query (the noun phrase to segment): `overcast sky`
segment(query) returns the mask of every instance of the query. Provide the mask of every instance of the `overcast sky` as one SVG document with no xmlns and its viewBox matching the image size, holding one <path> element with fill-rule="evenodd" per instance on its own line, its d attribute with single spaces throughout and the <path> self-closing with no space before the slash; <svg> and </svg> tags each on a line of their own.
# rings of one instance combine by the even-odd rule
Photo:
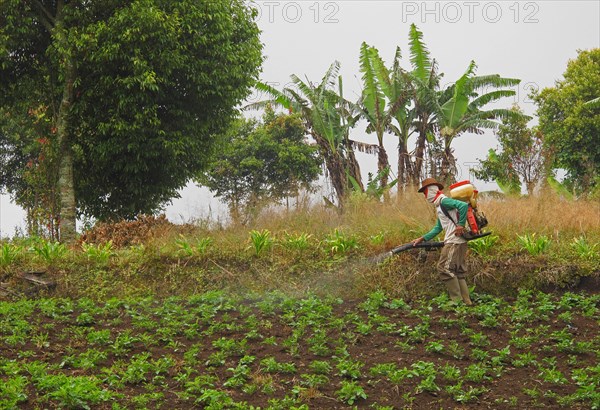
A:
<svg viewBox="0 0 600 410">
<path fill-rule="evenodd" d="M 369 0 L 309 1 L 256 1 L 266 60 L 263 66 L 262 80 L 281 88 L 290 82 L 291 73 L 318 82 L 334 60 L 340 61 L 347 99 L 356 99 L 360 90 L 360 76 L 358 63 L 359 49 L 363 41 L 378 48 L 382 57 L 389 65 L 398 45 L 402 50 L 405 67 L 409 67 L 408 35 L 410 23 L 415 23 L 422 32 L 431 56 L 439 62 L 439 70 L 445 74 L 443 82 L 453 82 L 463 74 L 472 59 L 477 63 L 477 74 L 498 74 L 523 80 L 514 99 L 506 99 L 504 106 L 509 107 L 516 102 L 531 116 L 536 108 L 526 97 L 531 89 L 551 86 L 562 76 L 568 60 L 577 57 L 577 50 L 600 47 L 600 1 L 387 1 Z M 210 199 L 206 190 L 188 186 L 167 210 L 168 218 L 176 222 L 211 216 L 223 218 L 224 214 L 217 201 Z M 483 136 L 463 135 L 455 141 L 455 151 L 465 179 L 469 177 L 468 168 L 497 144 L 492 132 Z M 12 236 L 15 226 L 23 226 L 23 213 L 3 194 L 0 201 L 0 236 Z M 361 153 L 358 158 L 364 173 L 376 171 L 376 159 Z M 392 165 L 396 160 L 396 143 L 390 135 L 385 143 Z M 357 140 L 373 142 L 374 136 L 365 135 L 364 128 L 358 127 L 351 136 Z M 478 181 L 479 189 L 489 189 L 494 187 Z M 250 99 L 260 99 L 261 95 L 253 95 Z"/>
</svg>

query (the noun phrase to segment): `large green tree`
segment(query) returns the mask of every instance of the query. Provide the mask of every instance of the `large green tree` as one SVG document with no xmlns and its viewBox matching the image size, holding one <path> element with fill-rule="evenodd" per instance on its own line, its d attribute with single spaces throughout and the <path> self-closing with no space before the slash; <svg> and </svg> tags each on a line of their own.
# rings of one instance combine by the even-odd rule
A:
<svg viewBox="0 0 600 410">
<path fill-rule="evenodd" d="M 534 100 L 538 105 L 539 127 L 544 136 L 545 143 L 548 149 L 554 153 L 554 167 L 567 170 L 567 180 L 580 192 L 590 191 L 600 186 L 600 104 L 592 102 L 600 95 L 600 47 L 590 50 L 580 51 L 576 59 L 569 61 L 562 80 L 556 82 L 554 87 L 546 88 L 534 95 Z"/>
<path fill-rule="evenodd" d="M 5 121 L 0 120 L 0 137 L 12 160 L 8 170 L 2 160 L 3 174 L 18 175 L 25 164 L 17 159 L 54 162 L 56 189 L 60 213 L 61 239 L 67 241 L 74 237 L 76 209 L 101 219 L 131 217 L 138 213 L 155 211 L 172 198 L 188 179 L 204 168 L 212 152 L 214 136 L 226 127 L 235 113 L 234 107 L 247 95 L 258 74 L 262 59 L 259 33 L 252 9 L 241 0 L 125 0 L 3 0 L 0 4 L 0 109 Z M 52 146 L 51 155 L 41 157 L 32 146 L 42 137 Z M 26 183 L 21 180 L 20 184 L 3 185 L 18 199 L 18 188 Z M 18 153 L 18 146 L 25 146 L 28 153 Z"/>
<path fill-rule="evenodd" d="M 302 189 L 309 190 L 312 183 L 321 173 L 320 160 L 316 146 L 307 144 L 305 129 L 299 114 L 287 115 L 282 114 L 276 115 L 268 108 L 261 122 L 241 118 L 235 121 L 225 136 L 218 154 L 206 172 L 198 179 L 201 184 L 209 188 L 215 195 L 227 202 L 232 220 L 243 223 L 251 219 L 264 205 L 298 195 Z"/>
<path fill-rule="evenodd" d="M 494 180 L 511 191 L 521 193 L 521 183 L 525 184 L 528 194 L 532 195 L 536 186 L 545 179 L 547 173 L 546 164 L 547 154 L 543 148 L 542 135 L 538 130 L 528 127 L 529 117 L 525 116 L 520 108 L 516 105 L 511 109 L 520 115 L 510 117 L 501 124 L 496 132 L 500 148 L 496 150 L 490 150 L 486 159 L 480 161 L 480 168 L 474 171 L 477 177 L 486 181 Z"/>
</svg>

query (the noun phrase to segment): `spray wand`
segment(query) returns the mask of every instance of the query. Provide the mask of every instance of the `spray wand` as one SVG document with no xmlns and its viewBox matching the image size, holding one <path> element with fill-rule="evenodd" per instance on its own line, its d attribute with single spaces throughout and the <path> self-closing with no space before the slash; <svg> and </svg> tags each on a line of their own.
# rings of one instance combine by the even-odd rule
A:
<svg viewBox="0 0 600 410">
<path fill-rule="evenodd" d="M 414 244 L 411 242 L 398 246 L 386 252 L 373 257 L 369 260 L 373 263 L 378 264 L 382 262 L 386 259 L 394 255 L 408 250 L 422 248 L 429 250 L 440 248 L 444 246 L 444 242 L 434 242 L 427 241 Z M 491 232 L 483 232 L 476 234 L 472 234 L 470 233 L 464 237 L 469 241 L 476 239 L 487 236 L 491 234 Z"/>
<path fill-rule="evenodd" d="M 386 259 L 396 254 L 412 249 L 416 249 L 420 248 L 431 249 L 440 248 L 444 246 L 444 242 L 430 242 L 429 241 L 416 244 L 414 244 L 411 242 L 398 246 L 386 252 L 373 257 L 369 260 L 373 263 L 378 264 L 382 262 Z"/>
</svg>

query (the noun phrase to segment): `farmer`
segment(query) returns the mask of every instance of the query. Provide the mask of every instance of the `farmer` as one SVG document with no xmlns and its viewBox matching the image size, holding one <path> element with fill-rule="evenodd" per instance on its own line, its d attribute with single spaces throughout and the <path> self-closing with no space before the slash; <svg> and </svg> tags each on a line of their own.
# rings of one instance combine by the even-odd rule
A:
<svg viewBox="0 0 600 410">
<path fill-rule="evenodd" d="M 437 214 L 437 222 L 433 229 L 423 236 L 412 241 L 413 246 L 421 242 L 431 240 L 443 230 L 445 231 L 444 245 L 437 265 L 437 269 L 441 279 L 445 284 L 452 301 L 458 302 L 462 301 L 467 305 L 472 305 L 465 276 L 467 270 L 466 261 L 466 255 L 468 247 L 466 239 L 462 237 L 467 216 L 468 204 L 448 197 L 443 194 L 443 185 L 432 178 L 426 178 L 418 192 L 423 193 L 427 201 L 435 206 Z"/>
</svg>

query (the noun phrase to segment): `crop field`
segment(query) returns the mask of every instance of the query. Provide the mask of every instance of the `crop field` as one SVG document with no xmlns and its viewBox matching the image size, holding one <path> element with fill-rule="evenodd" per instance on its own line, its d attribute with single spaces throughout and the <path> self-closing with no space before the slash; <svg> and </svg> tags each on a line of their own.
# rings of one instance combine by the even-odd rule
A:
<svg viewBox="0 0 600 410">
<path fill-rule="evenodd" d="M 475 306 L 453 305 L 445 295 L 407 302 L 378 291 L 356 300 L 313 296 L 292 298 L 276 292 L 256 297 L 236 297 L 217 290 L 187 297 L 110 299 L 101 304 L 88 299 L 46 298 L 0 303 L 0 408 L 187 409 L 315 409 L 550 408 L 600 409 L 600 295 L 566 292 L 561 295 L 522 290 L 514 299 L 503 299 L 474 293 Z"/>
</svg>

